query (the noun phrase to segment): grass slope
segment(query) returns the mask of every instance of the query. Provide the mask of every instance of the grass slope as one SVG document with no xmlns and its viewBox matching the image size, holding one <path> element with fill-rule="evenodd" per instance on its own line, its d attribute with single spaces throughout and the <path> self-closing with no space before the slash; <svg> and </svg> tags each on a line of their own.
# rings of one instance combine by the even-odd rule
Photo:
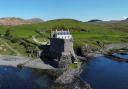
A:
<svg viewBox="0 0 128 89">
<path fill-rule="evenodd" d="M 50 34 L 51 29 L 60 28 L 62 28 L 69 29 L 72 33 L 76 43 L 83 43 L 94 41 L 100 41 L 106 43 L 111 43 L 122 42 L 127 42 L 128 34 L 127 30 L 128 24 L 128 22 L 125 21 L 113 23 L 114 22 L 103 22 L 95 23 L 83 22 L 71 19 L 58 19 L 56 20 L 52 20 L 45 22 L 37 24 L 31 24 L 15 26 L 0 26 L 0 34 L 4 34 L 5 32 L 8 28 L 12 30 L 12 35 L 20 37 L 30 38 L 34 35 L 38 35 L 39 34 L 34 31 L 38 30 L 47 31 L 48 34 Z"/>
</svg>

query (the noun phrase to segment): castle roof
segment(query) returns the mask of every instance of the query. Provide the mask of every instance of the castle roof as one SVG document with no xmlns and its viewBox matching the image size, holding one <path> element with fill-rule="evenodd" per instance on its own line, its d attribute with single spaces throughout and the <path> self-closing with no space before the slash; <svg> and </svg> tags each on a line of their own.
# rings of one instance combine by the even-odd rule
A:
<svg viewBox="0 0 128 89">
<path fill-rule="evenodd" d="M 55 38 L 64 39 L 71 39 L 72 37 L 72 36 L 69 31 L 59 30 L 60 31 L 55 30 L 57 31 L 52 31 L 51 36 L 51 38 Z"/>
<path fill-rule="evenodd" d="M 59 35 L 70 35 L 70 32 L 69 31 L 65 31 L 61 30 L 63 31 L 55 31 L 54 34 Z"/>
</svg>

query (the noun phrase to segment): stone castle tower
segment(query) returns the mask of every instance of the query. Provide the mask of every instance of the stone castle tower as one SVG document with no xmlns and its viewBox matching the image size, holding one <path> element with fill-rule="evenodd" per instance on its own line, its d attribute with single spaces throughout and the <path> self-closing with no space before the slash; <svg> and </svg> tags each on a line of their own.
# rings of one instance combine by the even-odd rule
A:
<svg viewBox="0 0 128 89">
<path fill-rule="evenodd" d="M 58 65 L 59 68 L 64 68 L 68 66 L 70 64 L 75 63 L 73 62 L 77 59 L 76 58 L 73 47 L 73 40 L 72 36 L 69 31 L 62 31 L 64 30 L 59 31 L 55 30 L 57 31 L 52 31 L 51 34 L 50 40 L 50 44 L 48 48 L 49 48 L 49 51 L 46 53 L 49 54 L 50 57 L 54 59 L 54 61 L 56 61 Z"/>
</svg>

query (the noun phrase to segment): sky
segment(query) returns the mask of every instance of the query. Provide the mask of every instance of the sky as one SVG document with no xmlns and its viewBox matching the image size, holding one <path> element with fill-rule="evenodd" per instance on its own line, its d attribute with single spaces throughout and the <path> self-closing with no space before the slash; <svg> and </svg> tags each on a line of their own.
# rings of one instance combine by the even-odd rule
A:
<svg viewBox="0 0 128 89">
<path fill-rule="evenodd" d="M 87 21 L 93 19 L 110 20 L 117 20 L 124 19 L 128 17 L 128 0 L 0 0 L 0 18 L 3 17 L 20 17 L 25 19 L 34 18 L 40 18 L 44 20 L 58 19 L 63 18 L 69 18 L 83 21 Z"/>
</svg>

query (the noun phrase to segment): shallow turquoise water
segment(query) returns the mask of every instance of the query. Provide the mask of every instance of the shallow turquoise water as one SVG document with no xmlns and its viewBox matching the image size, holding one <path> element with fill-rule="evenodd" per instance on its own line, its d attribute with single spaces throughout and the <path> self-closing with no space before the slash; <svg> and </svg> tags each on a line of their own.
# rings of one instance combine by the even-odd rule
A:
<svg viewBox="0 0 128 89">
<path fill-rule="evenodd" d="M 81 75 L 82 79 L 86 81 L 90 84 L 93 89 L 128 89 L 128 63 L 122 62 L 120 62 L 114 61 L 105 57 L 98 57 L 96 58 L 95 58 L 88 63 L 86 68 Z M 125 55 L 125 59 L 127 56 L 128 55 Z"/>
</svg>

